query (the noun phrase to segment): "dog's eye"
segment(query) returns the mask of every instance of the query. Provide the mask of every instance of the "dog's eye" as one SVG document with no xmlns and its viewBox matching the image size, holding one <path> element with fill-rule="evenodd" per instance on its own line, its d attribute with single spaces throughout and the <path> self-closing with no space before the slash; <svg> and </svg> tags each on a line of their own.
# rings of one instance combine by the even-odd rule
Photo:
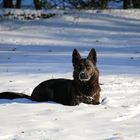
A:
<svg viewBox="0 0 140 140">
<path fill-rule="evenodd" d="M 83 67 L 80 65 L 76 67 L 78 68 L 76 69 L 80 69 L 79 70 Z"/>
<path fill-rule="evenodd" d="M 77 66 L 78 69 L 81 69 L 81 66 Z"/>
<path fill-rule="evenodd" d="M 87 70 L 90 70 L 92 68 L 90 66 L 86 66 Z"/>
</svg>

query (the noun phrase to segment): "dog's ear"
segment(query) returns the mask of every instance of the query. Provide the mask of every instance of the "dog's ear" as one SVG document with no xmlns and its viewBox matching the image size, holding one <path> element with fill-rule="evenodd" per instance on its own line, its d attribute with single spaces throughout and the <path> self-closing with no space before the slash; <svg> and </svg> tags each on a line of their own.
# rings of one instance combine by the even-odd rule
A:
<svg viewBox="0 0 140 140">
<path fill-rule="evenodd" d="M 97 62 L 97 59 L 96 52 L 94 48 L 93 47 L 89 53 L 88 57 L 86 58 L 92 61 L 95 66 Z"/>
<path fill-rule="evenodd" d="M 81 58 L 80 54 L 79 53 L 75 48 L 73 51 L 72 57 L 72 61 L 73 65 L 79 62 Z"/>
</svg>

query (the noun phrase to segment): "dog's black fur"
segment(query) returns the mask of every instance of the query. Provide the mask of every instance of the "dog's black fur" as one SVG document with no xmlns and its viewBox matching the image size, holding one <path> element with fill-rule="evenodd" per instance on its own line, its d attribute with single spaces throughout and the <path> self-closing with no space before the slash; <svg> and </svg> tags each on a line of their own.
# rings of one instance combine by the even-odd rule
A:
<svg viewBox="0 0 140 140">
<path fill-rule="evenodd" d="M 29 100 L 41 102 L 48 101 L 52 101 L 63 104 L 64 105 L 76 105 L 82 102 L 88 104 L 95 104 L 93 105 L 99 104 L 100 93 L 99 78 L 99 72 L 96 66 L 97 58 L 95 49 L 93 47 L 90 52 L 87 58 L 82 59 L 79 53 L 75 48 L 72 55 L 72 61 L 74 69 L 73 74 L 73 80 L 63 79 L 53 79 L 45 81 L 41 83 L 35 88 L 30 96 L 20 93 L 6 92 L 0 93 L 0 99 L 7 99 L 24 98 L 31 99 Z"/>
</svg>

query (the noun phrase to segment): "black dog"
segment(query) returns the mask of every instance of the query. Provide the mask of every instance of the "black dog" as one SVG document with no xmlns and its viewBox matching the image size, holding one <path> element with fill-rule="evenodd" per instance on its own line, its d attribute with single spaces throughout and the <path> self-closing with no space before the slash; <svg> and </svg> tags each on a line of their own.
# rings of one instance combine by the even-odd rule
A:
<svg viewBox="0 0 140 140">
<path fill-rule="evenodd" d="M 75 48 L 72 55 L 72 61 L 74 69 L 73 74 L 73 80 L 63 79 L 53 79 L 45 81 L 41 83 L 35 88 L 30 96 L 20 93 L 6 92 L 0 93 L 0 99 L 7 99 L 24 98 L 31 99 L 29 100 L 41 102 L 48 101 L 52 101 L 63 104 L 64 105 L 76 105 L 82 102 L 88 104 L 95 104 L 93 105 L 99 104 L 100 93 L 99 78 L 99 72 L 96 66 L 97 58 L 95 49 L 92 49 L 89 54 L 87 58 L 82 59 L 79 53 Z"/>
</svg>

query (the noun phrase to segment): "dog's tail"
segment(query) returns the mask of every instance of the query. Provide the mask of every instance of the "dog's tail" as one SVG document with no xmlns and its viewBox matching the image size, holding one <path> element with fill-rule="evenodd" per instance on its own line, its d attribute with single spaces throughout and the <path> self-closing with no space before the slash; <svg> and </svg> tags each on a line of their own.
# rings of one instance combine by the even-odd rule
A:
<svg viewBox="0 0 140 140">
<path fill-rule="evenodd" d="M 32 100 L 30 96 L 27 95 L 22 93 L 8 92 L 3 92 L 1 93 L 0 94 L 0 99 L 12 99 L 10 100 L 14 99 L 19 98 L 24 98 Z"/>
</svg>

